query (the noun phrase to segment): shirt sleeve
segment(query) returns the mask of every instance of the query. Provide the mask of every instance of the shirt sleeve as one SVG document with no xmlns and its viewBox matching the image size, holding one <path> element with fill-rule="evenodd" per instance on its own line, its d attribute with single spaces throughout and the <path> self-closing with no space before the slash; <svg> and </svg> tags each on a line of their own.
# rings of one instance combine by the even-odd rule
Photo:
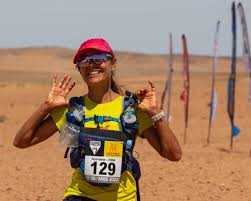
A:
<svg viewBox="0 0 251 201">
<path fill-rule="evenodd" d="M 142 133 L 145 129 L 149 128 L 154 125 L 151 119 L 148 114 L 143 112 L 139 110 L 137 112 L 137 116 L 139 124 L 139 128 L 137 136 L 142 137 L 140 138 L 144 138 L 144 135 L 143 137 Z"/>
<path fill-rule="evenodd" d="M 66 113 L 68 109 L 67 107 L 62 107 L 54 109 L 51 113 L 52 118 L 56 125 L 58 129 L 59 130 L 60 130 L 62 126 L 66 121 Z"/>
</svg>

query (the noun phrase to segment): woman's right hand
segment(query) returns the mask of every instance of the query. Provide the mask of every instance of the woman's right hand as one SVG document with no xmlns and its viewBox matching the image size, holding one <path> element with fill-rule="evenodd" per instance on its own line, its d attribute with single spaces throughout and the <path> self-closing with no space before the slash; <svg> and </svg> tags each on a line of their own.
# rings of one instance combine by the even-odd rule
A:
<svg viewBox="0 0 251 201">
<path fill-rule="evenodd" d="M 54 108 L 68 105 L 68 102 L 66 98 L 69 93 L 75 85 L 75 82 L 71 82 L 71 78 L 69 75 L 65 75 L 58 83 L 57 80 L 57 74 L 54 74 L 53 78 L 52 87 L 47 98 L 46 103 L 50 105 L 50 108 Z"/>
</svg>

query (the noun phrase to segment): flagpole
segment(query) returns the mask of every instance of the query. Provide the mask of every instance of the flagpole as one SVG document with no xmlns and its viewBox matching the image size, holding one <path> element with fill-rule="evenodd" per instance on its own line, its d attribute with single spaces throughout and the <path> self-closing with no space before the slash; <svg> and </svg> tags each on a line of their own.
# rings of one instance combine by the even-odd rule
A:
<svg viewBox="0 0 251 201">
<path fill-rule="evenodd" d="M 234 126 L 232 124 L 231 129 L 231 135 L 230 148 L 232 152 L 233 149 L 233 128 Z"/>
<path fill-rule="evenodd" d="M 164 106 L 164 102 L 166 94 L 167 93 L 165 93 L 168 87 L 167 88 L 168 83 L 166 79 L 164 90 L 163 88 L 163 90 L 161 98 L 161 110 L 163 110 Z M 168 119 L 167 118 L 167 120 L 168 120 Z"/>
<path fill-rule="evenodd" d="M 209 146 L 210 142 L 210 138 L 211 130 L 211 125 L 210 123 L 208 127 L 208 132 L 207 143 Z"/>
<path fill-rule="evenodd" d="M 182 143 L 186 144 L 187 140 L 187 124 L 184 128 L 184 142 Z"/>
<path fill-rule="evenodd" d="M 173 50 L 172 39 L 172 35 L 170 32 L 169 37 L 169 62 L 168 77 L 167 94 L 167 106 L 166 111 L 167 117 L 167 121 L 170 122 L 170 115 L 171 111 L 170 113 L 171 97 L 171 93 L 172 81 L 173 65 Z"/>
</svg>

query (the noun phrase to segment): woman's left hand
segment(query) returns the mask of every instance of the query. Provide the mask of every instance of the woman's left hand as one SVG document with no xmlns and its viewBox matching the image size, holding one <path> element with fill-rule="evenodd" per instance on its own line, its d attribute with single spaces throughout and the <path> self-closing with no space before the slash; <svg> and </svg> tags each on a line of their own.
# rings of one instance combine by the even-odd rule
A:
<svg viewBox="0 0 251 201">
<path fill-rule="evenodd" d="M 146 89 L 141 89 L 137 90 L 136 94 L 139 101 L 138 108 L 144 112 L 148 113 L 150 116 L 154 115 L 154 114 L 159 112 L 160 109 L 159 108 L 157 99 L 156 94 L 156 89 L 154 85 L 150 80 L 149 83 L 149 87 Z"/>
</svg>

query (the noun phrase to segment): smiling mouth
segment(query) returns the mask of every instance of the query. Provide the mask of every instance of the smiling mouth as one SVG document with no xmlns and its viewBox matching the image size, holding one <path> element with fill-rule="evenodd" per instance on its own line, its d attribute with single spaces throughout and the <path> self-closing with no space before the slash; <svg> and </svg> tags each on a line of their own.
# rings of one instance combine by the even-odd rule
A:
<svg viewBox="0 0 251 201">
<path fill-rule="evenodd" d="M 99 70 L 95 70 L 88 72 L 87 75 L 90 76 L 95 76 L 101 73 L 101 71 Z"/>
</svg>

